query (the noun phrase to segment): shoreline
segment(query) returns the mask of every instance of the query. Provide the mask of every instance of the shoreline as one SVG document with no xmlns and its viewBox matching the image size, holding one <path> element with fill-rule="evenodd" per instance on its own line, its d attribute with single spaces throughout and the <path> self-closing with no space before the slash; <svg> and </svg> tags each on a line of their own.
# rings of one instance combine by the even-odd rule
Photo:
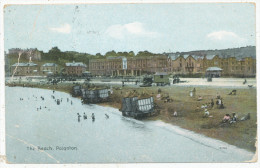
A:
<svg viewBox="0 0 260 168">
<path fill-rule="evenodd" d="M 248 134 L 242 132 L 237 125 L 241 123 L 243 124 L 243 130 L 244 128 L 244 124 L 247 128 L 248 123 L 245 124 L 241 122 L 236 124 L 235 126 L 231 125 L 226 128 L 218 127 L 215 122 L 213 122 L 211 118 L 206 119 L 202 119 L 197 116 L 195 120 L 193 117 L 187 116 L 186 111 L 190 111 L 187 113 L 192 113 L 192 115 L 202 115 L 202 113 L 196 113 L 187 108 L 188 107 L 177 108 L 177 111 L 180 111 L 180 116 L 176 117 L 172 117 L 173 110 L 172 106 L 167 103 L 166 104 L 161 101 L 154 101 L 159 106 L 161 111 L 159 115 L 148 117 L 142 120 L 149 121 L 161 121 L 167 124 L 170 124 L 181 128 L 187 130 L 203 135 L 207 137 L 222 141 L 229 144 L 246 150 L 254 153 L 256 151 L 255 144 L 255 140 L 251 140 L 257 138 L 256 137 L 256 126 L 252 128 L 252 120 L 248 120 L 251 122 L 250 127 L 251 133 L 248 137 L 250 140 L 243 143 L 242 137 Z M 117 89 L 113 89 L 113 93 L 111 96 L 111 101 L 103 103 L 95 104 L 97 105 L 119 109 L 121 106 L 121 100 L 124 94 L 130 90 L 134 89 L 140 92 L 142 89 L 154 96 L 156 91 L 158 87 L 146 88 L 138 88 L 129 86 L 125 86 L 125 87 Z M 59 91 L 71 94 L 73 84 L 46 85 L 28 84 L 23 87 L 27 87 L 46 89 Z M 189 104 L 194 100 L 189 100 L 183 99 L 184 102 L 177 100 L 173 98 L 174 101 L 173 106 L 177 106 L 187 104 L 194 107 L 194 105 Z M 184 86 L 182 90 L 189 90 L 192 87 Z M 218 88 L 218 91 L 222 90 L 226 91 L 231 89 L 223 88 Z M 217 89 L 215 88 L 204 88 L 202 90 L 209 89 Z M 163 91 L 168 88 L 160 87 Z M 23 86 L 23 84 L 16 84 L 16 86 Z M 236 131 L 236 134 L 231 135 L 234 130 Z M 238 89 L 241 90 L 249 90 L 247 89 Z M 216 110 L 215 108 L 211 110 Z M 222 136 L 221 131 L 223 134 Z M 5 85 L 8 86 L 8 84 Z M 168 92 L 171 93 L 171 91 Z"/>
</svg>

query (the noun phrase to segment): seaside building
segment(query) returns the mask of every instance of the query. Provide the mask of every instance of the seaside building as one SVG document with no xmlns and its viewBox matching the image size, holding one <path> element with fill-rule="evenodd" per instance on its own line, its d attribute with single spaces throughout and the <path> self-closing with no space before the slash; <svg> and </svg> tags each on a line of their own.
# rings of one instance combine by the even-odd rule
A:
<svg viewBox="0 0 260 168">
<path fill-rule="evenodd" d="M 172 55 L 169 57 L 172 63 L 171 64 L 171 72 L 174 74 L 190 74 L 199 73 L 203 73 L 203 69 L 202 58 L 200 57 L 195 57 L 191 55 Z"/>
<path fill-rule="evenodd" d="M 223 58 L 217 55 L 208 55 L 202 56 L 192 55 L 188 55 L 172 54 L 168 56 L 171 61 L 172 62 L 167 65 L 170 65 L 170 72 L 174 74 L 206 74 L 206 70 L 210 67 L 218 67 L 222 69 L 221 75 L 224 76 L 252 76 L 252 77 L 256 75 L 256 59 L 255 59 L 251 57 L 246 57 L 241 59 L 237 59 L 234 57 Z"/>
<path fill-rule="evenodd" d="M 256 74 L 256 59 L 254 59 L 251 57 L 247 57 L 240 59 L 239 60 L 234 57 L 224 58 L 222 58 L 217 55 L 215 56 L 210 57 L 212 58 L 206 57 L 203 60 L 203 69 L 205 70 L 210 67 L 215 67 L 213 66 L 220 67 L 222 70 L 223 68 L 222 75 L 223 76 L 241 76 L 239 77 L 246 76 L 255 76 Z"/>
<path fill-rule="evenodd" d="M 86 64 L 85 64 L 81 62 L 74 62 L 74 61 L 71 63 L 65 63 L 65 69 L 64 67 L 65 74 L 70 76 L 71 75 L 81 76 L 83 72 L 85 72 L 87 67 Z"/>
<path fill-rule="evenodd" d="M 37 64 L 30 62 L 32 63 L 16 63 L 11 66 L 11 75 L 14 74 L 14 76 L 33 76 L 38 75 L 38 66 Z"/>
<path fill-rule="evenodd" d="M 91 59 L 89 62 L 89 71 L 90 71 L 92 75 L 111 76 L 139 76 L 145 74 L 153 74 L 159 71 L 162 72 L 168 72 L 169 70 L 167 64 L 168 66 L 168 57 L 166 56 L 157 56 L 135 57 L 124 57 L 120 56 L 118 57 L 110 57 L 102 59 Z"/>
<path fill-rule="evenodd" d="M 57 64 L 53 63 L 46 63 L 42 65 L 40 69 L 41 70 L 41 74 L 43 75 L 47 75 L 51 73 L 52 74 L 58 74 L 58 68 Z"/>
</svg>

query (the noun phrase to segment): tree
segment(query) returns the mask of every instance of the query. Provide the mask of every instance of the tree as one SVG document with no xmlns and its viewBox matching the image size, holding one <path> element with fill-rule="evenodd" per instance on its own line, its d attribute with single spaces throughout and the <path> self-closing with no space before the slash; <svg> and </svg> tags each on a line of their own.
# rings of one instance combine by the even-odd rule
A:
<svg viewBox="0 0 260 168">
<path fill-rule="evenodd" d="M 132 51 L 130 51 L 128 55 L 131 57 L 134 57 L 135 55 L 136 54 Z"/>
<path fill-rule="evenodd" d="M 53 48 L 49 50 L 48 55 L 49 58 L 53 60 L 58 61 L 59 58 L 62 54 L 60 50 L 60 49 L 57 48 L 59 47 L 53 47 Z"/>
<path fill-rule="evenodd" d="M 146 50 L 147 51 L 139 51 L 137 55 L 136 56 L 140 57 L 145 56 L 143 57 L 150 56 L 156 55 L 152 53 Z"/>
<path fill-rule="evenodd" d="M 104 56 L 102 54 L 98 53 L 96 53 L 96 58 L 102 58 Z"/>
<path fill-rule="evenodd" d="M 113 56 L 117 56 L 117 53 L 113 50 L 108 52 L 105 54 L 105 57 Z"/>
<path fill-rule="evenodd" d="M 60 53 L 61 52 L 59 48 L 56 46 L 52 48 L 49 50 L 49 53 Z"/>
</svg>

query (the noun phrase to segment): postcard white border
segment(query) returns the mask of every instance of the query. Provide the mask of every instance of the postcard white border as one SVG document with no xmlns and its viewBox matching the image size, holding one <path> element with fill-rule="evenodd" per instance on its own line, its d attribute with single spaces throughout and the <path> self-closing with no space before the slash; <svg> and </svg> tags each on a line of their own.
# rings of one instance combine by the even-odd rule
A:
<svg viewBox="0 0 260 168">
<path fill-rule="evenodd" d="M 193 163 L 164 163 L 134 164 L 77 164 L 79 165 L 73 164 L 39 164 L 35 165 L 27 164 L 7 164 L 1 161 L 5 155 L 5 94 L 4 83 L 5 79 L 4 74 L 4 33 L 3 16 L 3 9 L 5 5 L 20 4 L 80 4 L 84 3 L 86 4 L 90 4 L 119 3 L 242 3 L 240 2 L 249 3 L 255 3 L 256 11 L 256 44 L 257 56 L 259 56 L 260 42 L 259 43 L 260 31 L 260 1 L 256 0 L 200 0 L 165 0 L 161 1 L 157 0 L 98 0 L 22 0 L 2 0 L 0 3 L 1 8 L 0 9 L 0 167 L 37 167 L 63 167 L 67 166 L 72 167 L 107 167 L 105 168 L 120 167 L 128 168 L 137 167 L 145 167 L 156 168 L 163 167 L 167 168 L 172 167 L 179 167 L 208 168 L 217 168 L 221 167 L 236 168 L 251 168 L 260 167 L 259 158 L 256 163 Z M 259 77 L 260 59 L 257 58 L 257 80 Z M 260 94 L 259 89 L 257 89 L 257 105 L 259 105 L 259 98 Z M 257 108 L 257 121 L 259 122 L 260 117 L 259 108 Z M 259 140 L 259 123 L 257 126 L 257 134 Z M 259 87 L 258 80 L 257 82 L 257 87 Z"/>
</svg>

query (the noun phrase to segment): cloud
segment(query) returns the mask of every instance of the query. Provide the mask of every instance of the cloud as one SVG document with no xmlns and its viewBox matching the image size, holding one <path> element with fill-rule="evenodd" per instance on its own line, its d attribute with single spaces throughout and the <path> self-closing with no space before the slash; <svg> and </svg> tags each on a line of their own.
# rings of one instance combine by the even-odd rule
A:
<svg viewBox="0 0 260 168">
<path fill-rule="evenodd" d="M 60 33 L 69 34 L 71 32 L 71 28 L 70 24 L 64 23 L 66 24 L 64 24 L 59 27 L 53 27 L 48 29 L 51 30 L 51 31 Z"/>
<path fill-rule="evenodd" d="M 215 32 L 210 33 L 207 35 L 207 39 L 208 38 L 215 41 L 233 41 L 235 40 L 238 41 L 236 40 L 240 41 L 244 41 L 244 39 L 240 37 L 236 34 L 234 32 L 222 31 L 217 31 Z"/>
<path fill-rule="evenodd" d="M 137 22 L 132 22 L 134 23 L 130 23 L 122 25 L 121 24 L 113 25 L 107 28 L 106 32 L 110 37 L 118 39 L 122 39 L 127 36 L 133 36 L 148 37 L 155 38 L 159 36 L 159 33 L 150 31 L 146 29 L 145 28 L 143 23 Z"/>
</svg>

